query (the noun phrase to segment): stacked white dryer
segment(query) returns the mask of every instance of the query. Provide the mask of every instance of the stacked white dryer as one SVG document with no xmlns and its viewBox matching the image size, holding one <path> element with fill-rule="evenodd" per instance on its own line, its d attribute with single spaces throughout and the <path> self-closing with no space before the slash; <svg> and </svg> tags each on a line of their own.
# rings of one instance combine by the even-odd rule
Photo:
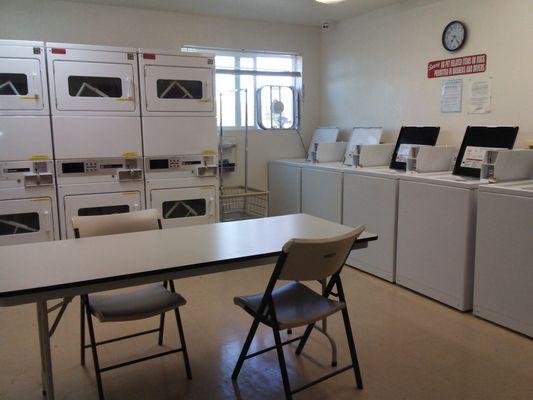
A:
<svg viewBox="0 0 533 400">
<path fill-rule="evenodd" d="M 217 162 L 218 141 L 216 126 L 216 111 L 214 97 L 214 57 L 210 55 L 140 49 L 139 60 L 142 113 L 142 123 L 146 178 L 146 194 L 148 207 L 161 210 L 163 228 L 216 222 L 218 218 L 218 189 Z"/>
<path fill-rule="evenodd" d="M 44 42 L 10 41 L 1 40 L 0 45 L 0 245 L 46 241 L 58 238 L 58 221 L 54 177 L 53 152 L 50 122 Z"/>
<path fill-rule="evenodd" d="M 111 214 L 138 210 L 144 208 L 144 190 L 142 164 L 142 148 L 137 56 L 136 49 L 99 46 L 47 43 L 47 56 L 58 189 L 58 197 L 62 238 L 73 238 L 73 230 L 69 221 L 74 216 Z"/>
</svg>

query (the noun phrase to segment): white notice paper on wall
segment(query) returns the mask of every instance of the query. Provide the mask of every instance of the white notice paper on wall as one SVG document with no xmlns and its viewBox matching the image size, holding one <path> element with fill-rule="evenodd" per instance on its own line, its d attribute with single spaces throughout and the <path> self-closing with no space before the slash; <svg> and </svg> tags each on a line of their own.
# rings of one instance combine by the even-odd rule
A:
<svg viewBox="0 0 533 400">
<path fill-rule="evenodd" d="M 461 112 L 462 104 L 462 99 L 463 79 L 450 79 L 448 80 L 443 80 L 441 84 L 441 113 L 456 113 Z"/>
<path fill-rule="evenodd" d="M 469 114 L 483 114 L 490 113 L 491 109 L 491 100 L 492 82 L 492 78 L 485 79 L 475 79 L 470 80 L 469 88 L 468 111 Z"/>
</svg>

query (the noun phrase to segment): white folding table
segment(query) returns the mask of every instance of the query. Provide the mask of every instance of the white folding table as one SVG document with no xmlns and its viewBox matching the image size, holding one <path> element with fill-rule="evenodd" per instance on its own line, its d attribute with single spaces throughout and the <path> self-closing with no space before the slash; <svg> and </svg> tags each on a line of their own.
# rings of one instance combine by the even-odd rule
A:
<svg viewBox="0 0 533 400">
<path fill-rule="evenodd" d="M 292 238 L 323 238 L 341 235 L 348 232 L 351 228 L 303 214 L 275 217 L 114 235 L 0 247 L 0 307 L 36 303 L 42 368 L 43 396 L 50 400 L 54 398 L 50 339 L 70 299 L 78 295 L 168 280 L 176 279 L 274 263 L 281 252 L 283 244 Z M 354 249 L 367 247 L 369 241 L 376 240 L 378 236 L 365 232 L 356 241 Z M 48 317 L 49 312 L 59 308 L 59 314 L 50 328 Z M 54 299 L 64 299 L 58 304 L 49 308 L 47 302 Z"/>
</svg>

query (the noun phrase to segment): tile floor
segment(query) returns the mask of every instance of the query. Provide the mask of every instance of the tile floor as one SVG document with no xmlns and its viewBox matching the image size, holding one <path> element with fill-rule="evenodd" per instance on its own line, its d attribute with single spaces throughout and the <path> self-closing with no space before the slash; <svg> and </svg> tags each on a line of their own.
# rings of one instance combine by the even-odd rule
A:
<svg viewBox="0 0 533 400">
<path fill-rule="evenodd" d="M 350 268 L 345 268 L 343 276 L 365 387 L 362 391 L 355 390 L 353 373 L 347 372 L 296 395 L 294 399 L 436 399 L 478 399 L 489 400 L 533 399 L 533 341 L 525 337 L 467 314 L 461 313 L 407 290 Z M 268 266 L 176 281 L 177 289 L 189 300 L 182 312 L 191 361 L 193 381 L 186 380 L 181 355 L 173 355 L 105 373 L 103 378 L 106 399 L 283 399 L 283 393 L 275 351 L 245 362 L 237 385 L 232 384 L 230 375 L 252 320 L 231 301 L 234 295 L 259 292 L 264 289 L 271 270 Z M 35 305 L 0 308 L 0 400 L 40 399 L 40 370 Z M 56 399 L 98 399 L 90 354 L 85 369 L 79 365 L 79 306 L 77 301 L 68 310 L 52 341 Z M 327 341 L 315 331 L 302 357 L 294 357 L 295 344 L 287 346 L 285 351 L 291 380 L 295 387 L 332 370 L 329 364 L 330 352 Z M 139 356 L 158 349 L 156 335 L 151 335 L 99 348 L 102 364 L 121 362 L 132 356 Z M 96 325 L 97 338 L 106 338 L 157 325 L 157 319 L 142 322 Z M 329 320 L 329 330 L 337 339 L 339 350 L 339 366 L 350 360 L 339 314 Z M 173 316 L 168 313 L 165 344 L 170 347 L 178 342 Z M 262 327 L 251 350 L 273 344 L 272 332 Z"/>
</svg>

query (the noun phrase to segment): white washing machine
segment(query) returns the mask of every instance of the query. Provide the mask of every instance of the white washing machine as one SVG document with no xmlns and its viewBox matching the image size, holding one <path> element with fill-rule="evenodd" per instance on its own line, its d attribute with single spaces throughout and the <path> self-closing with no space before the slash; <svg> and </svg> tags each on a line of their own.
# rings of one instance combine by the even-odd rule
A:
<svg viewBox="0 0 533 400">
<path fill-rule="evenodd" d="M 0 40 L 0 245 L 26 243 L 58 239 L 58 221 L 51 132 L 46 73 L 45 50 L 43 42 L 18 41 Z"/>
<path fill-rule="evenodd" d="M 54 183 L 53 160 L 45 161 L 20 161 L 0 162 L 0 245 L 6 245 L 54 240 L 59 239 L 59 228 L 56 195 L 56 189 Z"/>
<path fill-rule="evenodd" d="M 218 154 L 218 139 L 216 127 L 216 110 L 214 98 L 214 56 L 208 55 L 140 49 L 139 55 L 144 153 L 146 157 L 186 155 Z"/>
<path fill-rule="evenodd" d="M 218 221 L 218 194 L 219 188 L 216 163 L 217 157 L 213 155 L 194 155 L 192 156 L 176 156 L 169 158 L 153 157 L 145 159 L 147 204 L 149 208 L 155 208 L 161 211 L 163 229 L 182 226 L 213 223 Z"/>
<path fill-rule="evenodd" d="M 145 206 L 143 174 L 141 157 L 133 158 L 124 158 L 105 158 L 62 160 L 56 161 L 56 165 L 58 188 L 58 197 L 61 233 L 62 239 L 69 239 L 74 238 L 74 234 L 70 219 L 75 216 L 103 215 L 142 210 Z"/>
<path fill-rule="evenodd" d="M 301 176 L 302 166 L 309 163 L 304 159 L 295 159 L 293 160 L 274 160 L 268 162 L 268 175 L 269 205 L 268 203 L 269 216 L 274 216 L 301 213 Z"/>
<path fill-rule="evenodd" d="M 138 157 L 142 155 L 142 148 L 137 56 L 136 49 L 101 46 L 55 43 L 47 43 L 47 57 L 55 154 L 56 159 L 84 159 L 108 157 Z"/>
<path fill-rule="evenodd" d="M 477 191 L 478 185 L 489 182 L 479 178 L 485 150 L 497 148 L 512 148 L 519 128 L 509 127 L 468 127 L 452 173 L 425 175 L 406 174 L 400 177 L 398 202 L 396 282 L 459 310 L 466 311 L 472 309 Z"/>
<path fill-rule="evenodd" d="M 477 219 L 474 283 L 474 300 L 473 311 L 475 315 L 494 322 L 533 338 L 533 248 L 532 244 L 533 232 L 533 180 L 507 183 L 480 186 L 478 190 Z"/>
<path fill-rule="evenodd" d="M 315 163 L 302 166 L 301 175 L 301 212 L 338 223 L 342 223 L 342 204 L 343 182 L 343 173 L 344 167 L 341 162 L 334 162 L 330 163 Z"/>
<path fill-rule="evenodd" d="M 389 161 L 390 168 L 385 167 L 371 168 L 349 167 L 344 170 L 342 211 L 344 225 L 354 226 L 358 224 L 364 224 L 368 230 L 374 232 L 379 235 L 379 243 L 366 249 L 351 253 L 346 264 L 392 282 L 395 282 L 396 254 L 396 232 L 398 192 L 398 176 L 405 172 L 405 164 L 411 145 L 435 145 L 439 132 L 439 127 L 402 127 L 395 146 Z"/>
</svg>

